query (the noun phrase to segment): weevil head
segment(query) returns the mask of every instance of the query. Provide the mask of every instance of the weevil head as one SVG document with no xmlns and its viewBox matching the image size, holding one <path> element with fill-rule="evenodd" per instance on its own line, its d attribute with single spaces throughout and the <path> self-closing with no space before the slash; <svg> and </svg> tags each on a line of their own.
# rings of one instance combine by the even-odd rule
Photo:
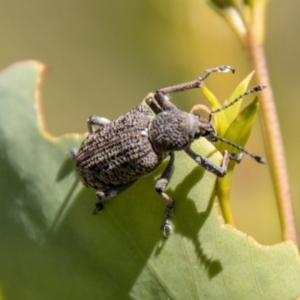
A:
<svg viewBox="0 0 300 300">
<path fill-rule="evenodd" d="M 210 137 L 212 141 L 215 134 L 214 129 L 209 121 L 197 115 L 181 111 L 176 109 L 164 111 L 155 116 L 151 121 L 149 127 L 149 138 L 156 152 L 161 153 L 171 151 L 183 150 L 190 146 L 193 141 L 203 136 Z"/>
</svg>

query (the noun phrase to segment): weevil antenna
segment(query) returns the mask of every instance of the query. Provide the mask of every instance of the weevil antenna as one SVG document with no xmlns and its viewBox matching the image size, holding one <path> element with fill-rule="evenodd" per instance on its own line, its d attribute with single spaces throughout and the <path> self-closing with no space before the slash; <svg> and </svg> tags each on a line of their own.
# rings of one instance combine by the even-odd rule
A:
<svg viewBox="0 0 300 300">
<path fill-rule="evenodd" d="M 220 140 L 220 141 L 225 143 L 239 150 L 252 158 L 259 163 L 263 164 L 267 164 L 266 163 L 265 159 L 257 155 L 252 153 L 245 149 L 241 146 L 228 140 L 218 136 L 215 134 L 214 133 L 213 138 L 216 140 Z"/>
<path fill-rule="evenodd" d="M 210 113 L 209 120 L 213 119 L 212 118 L 212 115 L 223 110 L 224 110 L 233 105 L 244 97 L 252 93 L 261 91 L 262 90 L 267 87 L 263 85 L 259 85 L 257 86 L 252 88 L 248 90 L 226 105 L 219 108 L 215 110 Z"/>
</svg>

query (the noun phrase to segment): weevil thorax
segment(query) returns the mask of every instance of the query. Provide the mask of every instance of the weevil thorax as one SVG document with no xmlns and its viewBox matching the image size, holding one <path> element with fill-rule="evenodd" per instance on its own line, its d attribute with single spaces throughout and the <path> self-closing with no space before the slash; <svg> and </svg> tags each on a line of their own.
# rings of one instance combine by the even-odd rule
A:
<svg viewBox="0 0 300 300">
<path fill-rule="evenodd" d="M 149 138 L 155 151 L 158 153 L 183 150 L 190 146 L 193 141 L 203 136 L 208 136 L 213 135 L 215 131 L 210 123 L 205 119 L 197 115 L 178 110 L 179 109 L 170 109 L 162 112 L 156 115 L 151 121 L 149 125 Z"/>
</svg>

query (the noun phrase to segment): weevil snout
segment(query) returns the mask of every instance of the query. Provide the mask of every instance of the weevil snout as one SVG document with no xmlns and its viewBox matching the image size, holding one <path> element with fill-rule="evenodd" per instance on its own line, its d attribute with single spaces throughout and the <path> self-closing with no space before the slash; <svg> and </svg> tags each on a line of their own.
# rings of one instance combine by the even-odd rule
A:
<svg viewBox="0 0 300 300">
<path fill-rule="evenodd" d="M 196 114 L 189 114 L 196 116 L 197 120 L 197 121 L 194 122 L 192 130 L 194 130 L 194 139 L 197 139 L 201 137 L 205 137 L 210 141 L 217 141 L 216 136 L 216 134 L 215 130 L 209 120 L 206 119 Z"/>
</svg>

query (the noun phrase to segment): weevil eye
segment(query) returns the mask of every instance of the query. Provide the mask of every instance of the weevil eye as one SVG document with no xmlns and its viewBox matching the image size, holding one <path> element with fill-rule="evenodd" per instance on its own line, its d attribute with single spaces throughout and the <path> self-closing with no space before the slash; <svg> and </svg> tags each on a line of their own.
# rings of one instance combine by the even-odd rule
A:
<svg viewBox="0 0 300 300">
<path fill-rule="evenodd" d="M 207 140 L 212 141 L 210 142 L 214 142 L 218 141 L 218 138 L 217 138 L 215 133 L 210 133 L 210 134 L 206 136 Z"/>
<path fill-rule="evenodd" d="M 194 139 L 197 139 L 201 137 L 202 135 L 202 133 L 200 129 L 196 130 L 196 131 L 194 135 Z"/>
</svg>

